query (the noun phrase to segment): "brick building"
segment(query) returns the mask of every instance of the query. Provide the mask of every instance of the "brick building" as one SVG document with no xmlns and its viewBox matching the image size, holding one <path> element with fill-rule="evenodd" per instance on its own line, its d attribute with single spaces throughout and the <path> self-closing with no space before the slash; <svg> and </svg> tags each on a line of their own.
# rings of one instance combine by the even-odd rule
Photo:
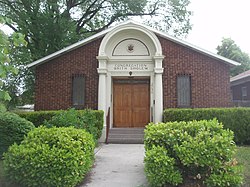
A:
<svg viewBox="0 0 250 187">
<path fill-rule="evenodd" d="M 231 89 L 232 99 L 234 106 L 250 107 L 250 70 L 248 70 L 236 76 L 231 78 L 230 80 L 231 84 Z"/>
<path fill-rule="evenodd" d="M 161 32 L 132 21 L 128 21 L 99 33 L 36 61 L 27 66 L 35 69 L 36 78 L 35 93 L 35 110 L 51 110 L 66 109 L 71 107 L 80 108 L 88 108 L 105 110 L 105 115 L 110 107 L 110 115 L 111 127 L 143 127 L 150 121 L 158 122 L 162 120 L 163 109 L 168 108 L 186 107 L 190 108 L 209 107 L 226 107 L 230 106 L 230 88 L 229 71 L 230 67 L 238 64 L 238 63 L 206 51 L 190 44 Z"/>
</svg>

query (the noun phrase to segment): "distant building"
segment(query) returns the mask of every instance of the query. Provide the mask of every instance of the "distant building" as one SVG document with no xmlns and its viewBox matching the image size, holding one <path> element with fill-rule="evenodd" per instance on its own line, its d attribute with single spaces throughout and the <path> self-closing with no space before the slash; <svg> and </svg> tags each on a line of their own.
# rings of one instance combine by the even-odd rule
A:
<svg viewBox="0 0 250 187">
<path fill-rule="evenodd" d="M 23 111 L 34 111 L 34 104 L 28 104 L 21 106 L 17 106 L 16 108 Z"/>
<path fill-rule="evenodd" d="M 230 79 L 231 87 L 232 100 L 234 104 L 234 106 L 237 106 L 250 107 L 250 70 L 248 70 Z"/>
</svg>

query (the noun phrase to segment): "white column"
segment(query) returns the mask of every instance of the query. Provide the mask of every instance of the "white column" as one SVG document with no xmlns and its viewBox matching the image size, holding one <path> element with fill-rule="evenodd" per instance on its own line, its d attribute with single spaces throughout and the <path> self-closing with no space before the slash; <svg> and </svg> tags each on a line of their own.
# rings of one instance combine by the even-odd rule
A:
<svg viewBox="0 0 250 187">
<path fill-rule="evenodd" d="M 103 110 L 105 115 L 106 113 L 106 90 L 107 84 L 106 86 L 107 72 L 107 65 L 108 57 L 106 56 L 97 56 L 96 58 L 98 59 L 99 63 L 99 68 L 98 66 L 97 71 L 99 75 L 98 95 L 98 110 Z"/>
<path fill-rule="evenodd" d="M 162 74 L 163 74 L 162 61 L 164 57 L 165 56 L 156 56 L 154 57 L 155 61 L 155 66 L 154 70 L 155 76 L 155 80 L 154 85 L 155 83 L 154 90 L 154 97 L 155 101 L 154 112 L 155 110 L 154 117 L 154 123 L 162 122 L 163 114 L 163 91 Z"/>
<path fill-rule="evenodd" d="M 108 60 L 107 56 L 97 56 L 97 58 L 99 62 L 99 68 L 97 68 L 97 69 L 99 76 L 98 94 L 98 110 L 103 110 L 104 112 L 104 127 L 106 124 L 106 113 L 107 115 L 106 106 L 106 95 L 107 89 L 106 91 L 107 73 L 107 60 Z"/>
<path fill-rule="evenodd" d="M 99 79 L 98 94 L 98 110 L 103 110 L 105 114 L 106 110 L 106 71 L 102 69 L 99 69 L 98 67 Z"/>
<path fill-rule="evenodd" d="M 104 124 L 102 135 L 100 139 L 99 138 L 99 142 L 105 142 L 106 134 L 106 118 L 107 112 L 106 105 L 107 105 L 106 101 L 106 97 L 107 89 L 106 91 L 107 83 L 107 64 L 108 58 L 105 56 L 97 56 L 97 58 L 99 62 L 99 66 L 97 69 L 99 76 L 98 93 L 98 110 L 103 110 L 104 112 Z"/>
</svg>

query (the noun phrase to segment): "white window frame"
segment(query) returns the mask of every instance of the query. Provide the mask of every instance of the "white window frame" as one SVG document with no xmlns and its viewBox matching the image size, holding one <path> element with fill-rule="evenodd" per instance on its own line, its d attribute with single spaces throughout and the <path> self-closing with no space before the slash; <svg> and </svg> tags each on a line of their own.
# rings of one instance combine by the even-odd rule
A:
<svg viewBox="0 0 250 187">
<path fill-rule="evenodd" d="M 247 96 L 247 87 L 245 86 L 246 87 L 241 87 L 241 91 L 242 99 L 244 100 Z"/>
</svg>

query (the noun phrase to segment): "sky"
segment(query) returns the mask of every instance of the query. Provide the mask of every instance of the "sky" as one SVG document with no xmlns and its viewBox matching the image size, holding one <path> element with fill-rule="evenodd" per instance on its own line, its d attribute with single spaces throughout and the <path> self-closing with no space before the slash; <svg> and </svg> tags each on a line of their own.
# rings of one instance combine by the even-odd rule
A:
<svg viewBox="0 0 250 187">
<path fill-rule="evenodd" d="M 231 38 L 241 49 L 243 51 L 250 54 L 250 0 L 190 0 L 189 10 L 193 11 L 193 15 L 191 18 L 191 22 L 193 26 L 186 39 L 183 39 L 190 43 L 207 50 L 216 53 L 216 47 L 221 44 L 222 38 Z"/>
</svg>

